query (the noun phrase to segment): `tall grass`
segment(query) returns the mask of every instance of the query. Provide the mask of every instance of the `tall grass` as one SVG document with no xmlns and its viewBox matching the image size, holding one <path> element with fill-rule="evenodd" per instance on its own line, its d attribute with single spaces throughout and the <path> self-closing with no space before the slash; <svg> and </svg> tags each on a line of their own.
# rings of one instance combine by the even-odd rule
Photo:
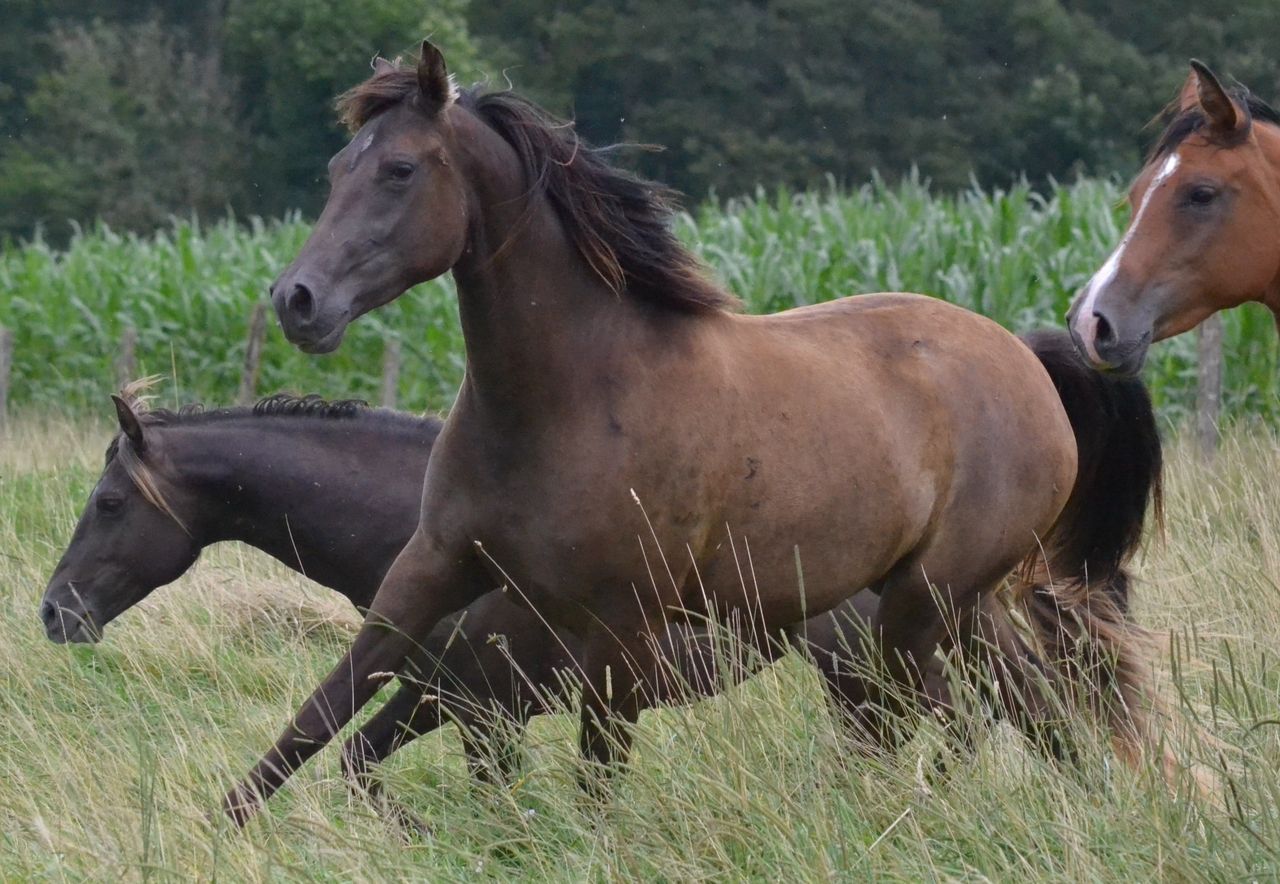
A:
<svg viewBox="0 0 1280 884">
<path fill-rule="evenodd" d="M 688 708 L 645 713 L 639 725 L 635 758 L 606 809 L 587 802 L 575 784 L 576 718 L 560 714 L 535 721 L 519 778 L 509 791 L 470 783 L 454 727 L 420 740 L 388 764 L 388 789 L 435 826 L 432 838 L 407 843 L 365 803 L 348 798 L 333 749 L 315 758 L 241 835 L 221 828 L 215 811 L 221 791 L 250 765 L 347 645 L 356 620 L 344 603 L 238 547 L 224 547 L 110 627 L 101 646 L 67 648 L 46 642 L 36 614 L 37 599 L 87 490 L 96 479 L 105 433 L 53 423 L 17 424 L 0 443 L 0 723 L 0 877 L 7 879 L 281 880 L 494 879 L 600 880 L 815 879 L 942 880 L 1242 880 L 1274 877 L 1280 840 L 1280 730 L 1274 726 L 1280 625 L 1274 594 L 1280 575 L 1280 507 L 1267 478 L 1280 469 L 1280 451 L 1270 433 L 1230 435 L 1215 472 L 1176 449 L 1171 460 L 1167 537 L 1149 544 L 1135 596 L 1137 618 L 1177 638 L 1162 667 L 1168 693 L 1219 741 L 1190 745 L 1189 757 L 1227 770 L 1224 807 L 1169 791 L 1151 770 L 1133 774 L 1087 737 L 1078 769 L 1055 768 L 1001 726 L 982 733 L 973 758 L 953 758 L 949 778 L 929 776 L 939 734 L 929 729 L 894 757 L 872 761 L 853 753 L 828 715 L 814 672 L 790 657 L 738 689 Z M 29 453 L 31 447 L 58 450 L 59 469 Z"/>
<path fill-rule="evenodd" d="M 781 192 L 706 204 L 680 219 L 680 232 L 753 312 L 771 311 L 860 292 L 902 289 L 932 294 L 979 311 L 1017 331 L 1059 323 L 1069 301 L 1118 241 L 1125 219 L 1120 189 L 1109 181 L 1085 180 L 1040 194 L 1027 187 L 936 196 L 919 180 L 909 178 L 892 186 L 878 179 L 854 191 Z M 14 401 L 19 404 L 99 409 L 115 378 L 113 363 L 125 325 L 138 329 L 140 371 L 173 373 L 179 398 L 226 402 L 237 388 L 250 309 L 304 241 L 308 226 L 292 217 L 283 221 L 205 226 L 180 220 L 155 237 L 141 238 L 98 228 L 81 233 L 60 253 L 39 242 L 0 253 L 0 322 L 17 332 Z M 430 283 L 356 323 L 339 353 L 319 359 L 296 353 L 273 327 L 264 356 L 261 391 L 289 389 L 368 398 L 378 395 L 383 344 L 393 336 L 404 342 L 399 402 L 411 409 L 447 409 L 461 376 L 463 357 L 454 299 L 449 281 Z M 1277 416 L 1277 347 L 1273 321 L 1262 308 L 1245 308 L 1226 317 L 1226 413 L 1271 419 Z M 1147 376 L 1161 411 L 1175 421 L 1187 414 L 1194 400 L 1195 340 L 1186 336 L 1155 347 Z"/>
</svg>

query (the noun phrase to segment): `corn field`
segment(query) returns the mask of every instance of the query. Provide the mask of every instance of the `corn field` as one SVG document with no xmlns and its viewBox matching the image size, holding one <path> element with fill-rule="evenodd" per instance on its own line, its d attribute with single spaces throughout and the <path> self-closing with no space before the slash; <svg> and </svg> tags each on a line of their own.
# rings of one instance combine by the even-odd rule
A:
<svg viewBox="0 0 1280 884">
<path fill-rule="evenodd" d="M 956 195 L 936 195 L 916 177 L 895 184 L 876 179 L 855 191 L 759 192 L 752 197 L 706 203 L 678 220 L 679 231 L 752 312 L 767 312 L 861 292 L 901 289 L 931 294 L 976 310 L 1017 331 L 1058 324 L 1070 300 L 1119 239 L 1127 215 L 1117 183 L 1088 179 L 1040 193 L 1025 185 L 990 192 L 975 187 Z M 37 241 L 0 252 L 0 323 L 15 333 L 12 405 L 75 411 L 101 410 L 120 376 L 119 353 L 128 327 L 136 331 L 136 374 L 168 374 L 174 400 L 227 403 L 239 386 L 251 310 L 306 238 L 308 227 L 300 218 L 203 225 L 178 219 L 157 236 L 142 238 L 99 227 L 79 232 L 63 252 Z M 403 365 L 396 395 L 402 408 L 447 409 L 463 371 L 463 350 L 451 283 L 440 279 L 355 323 L 339 353 L 320 359 L 296 352 L 274 328 L 267 337 L 257 391 L 317 392 L 329 397 L 378 398 L 383 350 L 390 339 L 400 340 Z M 1225 316 L 1225 415 L 1271 418 L 1278 414 L 1275 323 L 1264 309 L 1251 306 Z M 1153 348 L 1146 375 L 1162 414 L 1177 424 L 1191 411 L 1195 392 L 1195 341 L 1186 336 Z"/>
</svg>

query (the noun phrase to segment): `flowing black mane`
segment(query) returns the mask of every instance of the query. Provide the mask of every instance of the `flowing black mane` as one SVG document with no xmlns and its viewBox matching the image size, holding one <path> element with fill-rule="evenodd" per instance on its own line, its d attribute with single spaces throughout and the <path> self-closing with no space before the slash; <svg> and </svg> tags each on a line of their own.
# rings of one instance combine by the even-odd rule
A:
<svg viewBox="0 0 1280 884">
<path fill-rule="evenodd" d="M 1145 162 L 1150 163 L 1169 154 L 1194 133 L 1199 131 L 1205 126 L 1206 116 L 1198 106 L 1181 111 L 1176 100 L 1162 113 L 1160 119 L 1165 122 L 1165 127 L 1148 154 Z M 1280 113 L 1254 95 L 1243 85 L 1230 89 L 1231 98 L 1241 107 L 1245 109 L 1249 119 L 1233 136 L 1233 144 L 1246 137 L 1253 121 L 1258 120 L 1274 125 L 1280 125 Z"/>
<path fill-rule="evenodd" d="M 677 197 L 669 188 L 610 165 L 606 150 L 589 147 L 578 136 L 571 122 L 559 120 L 532 102 L 510 91 L 485 92 L 476 88 L 463 91 L 455 101 L 503 137 L 518 154 L 529 189 L 527 197 L 545 196 L 553 205 L 573 243 L 594 271 L 616 292 L 626 292 L 649 302 L 689 312 L 704 312 L 736 308 L 738 300 L 708 278 L 702 262 L 678 240 L 671 228 Z M 418 102 L 419 88 L 415 70 L 397 65 L 395 69 L 383 70 L 338 98 L 340 119 L 352 130 L 357 130 L 371 118 L 402 102 Z"/>
</svg>

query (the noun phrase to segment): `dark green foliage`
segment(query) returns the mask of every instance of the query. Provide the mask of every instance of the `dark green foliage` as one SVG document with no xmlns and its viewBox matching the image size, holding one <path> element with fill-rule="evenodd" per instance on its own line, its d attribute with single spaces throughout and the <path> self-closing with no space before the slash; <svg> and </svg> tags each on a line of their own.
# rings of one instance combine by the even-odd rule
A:
<svg viewBox="0 0 1280 884">
<path fill-rule="evenodd" d="M 516 81 L 544 99 L 573 110 L 582 130 L 594 140 L 662 143 L 668 152 L 637 157 L 639 167 L 694 194 L 744 192 L 761 182 L 804 186 L 829 173 L 846 182 L 863 181 L 873 168 L 893 177 L 914 167 L 946 189 L 965 187 L 973 174 L 984 184 L 1006 184 L 1024 172 L 1033 182 L 1080 173 L 1132 172 L 1140 155 L 1140 127 L 1167 102 L 1185 74 L 1187 57 L 1199 54 L 1251 81 L 1264 96 L 1280 86 L 1271 58 L 1280 29 L 1280 6 L 1263 0 L 1232 4 L 1231 11 L 1191 13 L 1180 3 L 1108 4 L 1062 0 L 790 0 L 712 0 L 695 4 L 665 0 L 632 0 L 623 4 L 529 3 L 474 6 L 471 15 L 473 30 L 489 51 L 523 60 Z"/>
<path fill-rule="evenodd" d="M 49 40 L 55 64 L 35 82 L 25 105 L 31 121 L 0 155 L 0 234 L 21 234 L 43 225 L 57 238 L 69 233 L 66 220 L 99 217 L 109 224 L 128 229 L 152 230 L 175 211 L 211 216 L 223 213 L 233 198 L 244 165 L 231 103 L 217 59 L 180 48 L 172 34 L 154 20 L 139 24 L 59 28 Z"/>
<path fill-rule="evenodd" d="M 346 139 L 332 114 L 334 96 L 367 75 L 374 54 L 416 53 L 422 35 L 433 34 L 464 74 L 476 70 L 462 12 L 466 0 L 447 0 L 428 9 L 418 0 L 194 0 L 156 0 L 83 3 L 0 0 L 0 237 L 27 237 L 39 226 L 56 241 L 71 233 L 66 221 L 104 220 L 121 229 L 152 230 L 174 214 L 213 217 L 227 213 L 280 215 L 288 208 L 316 209 L 323 200 L 325 163 Z"/>
<path fill-rule="evenodd" d="M 1267 0 L 1189 6 L 1175 0 L 1128 4 L 1087 0 L 630 0 L 606 4 L 573 0 L 480 3 L 464 0 L 155 0 L 0 0 L 0 234 L 27 236 L 41 221 L 65 236 L 64 219 L 108 218 L 118 226 L 149 230 L 174 212 L 278 216 L 290 207 L 313 213 L 323 199 L 325 161 L 344 141 L 331 111 L 334 96 L 366 75 L 373 54 L 413 53 L 424 35 L 441 45 L 463 84 L 483 76 L 495 87 L 510 83 L 556 112 L 573 116 L 589 141 L 655 144 L 664 150 L 631 152 L 626 162 L 694 197 L 749 193 L 759 184 L 807 187 L 828 177 L 856 186 L 876 170 L 890 179 L 915 169 L 944 190 L 1007 185 L 1022 174 L 1037 187 L 1078 174 L 1131 174 L 1141 157 L 1145 124 L 1173 95 L 1195 55 L 1269 99 L 1280 97 L 1280 68 L 1273 63 L 1280 32 L 1280 4 Z M 119 167 L 146 169 L 129 179 Z"/>
</svg>

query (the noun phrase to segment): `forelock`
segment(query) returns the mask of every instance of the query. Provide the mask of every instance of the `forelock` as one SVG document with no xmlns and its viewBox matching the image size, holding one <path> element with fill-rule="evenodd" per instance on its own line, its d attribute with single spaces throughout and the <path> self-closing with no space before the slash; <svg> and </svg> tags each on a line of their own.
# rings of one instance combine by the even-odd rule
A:
<svg viewBox="0 0 1280 884">
<path fill-rule="evenodd" d="M 398 58 L 391 62 L 391 67 L 375 72 L 371 77 L 339 96 L 335 104 L 340 122 L 352 133 L 357 132 L 372 119 L 382 113 L 405 102 L 416 101 L 421 95 L 415 66 L 403 64 L 402 59 Z M 457 101 L 459 93 L 454 76 L 449 74 L 449 92 L 445 102 L 445 107 Z"/>
</svg>

